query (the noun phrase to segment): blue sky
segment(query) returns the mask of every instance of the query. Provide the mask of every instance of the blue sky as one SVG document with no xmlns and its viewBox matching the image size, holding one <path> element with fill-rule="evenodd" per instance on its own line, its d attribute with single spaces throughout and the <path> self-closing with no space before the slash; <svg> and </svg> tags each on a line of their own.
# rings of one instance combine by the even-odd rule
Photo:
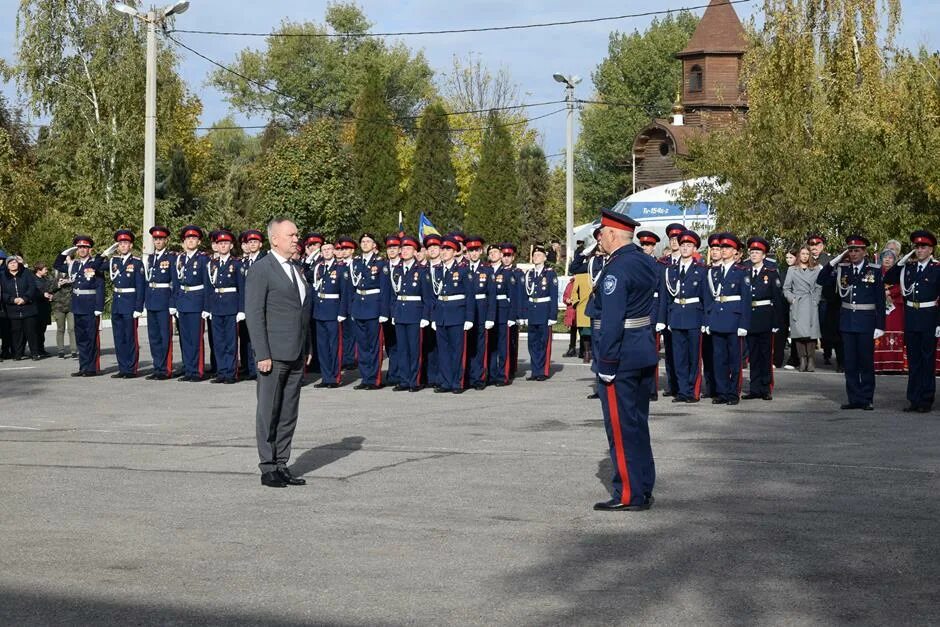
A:
<svg viewBox="0 0 940 627">
<path fill-rule="evenodd" d="M 552 73 L 580 74 L 585 79 L 578 91 L 579 97 L 588 98 L 592 90 L 590 74 L 606 54 L 608 37 L 611 30 L 628 31 L 645 28 L 652 18 L 635 18 L 609 22 L 518 31 L 429 36 L 402 37 L 411 48 L 423 50 L 433 69 L 444 73 L 450 66 L 454 55 L 465 57 L 471 53 L 492 69 L 506 68 L 519 86 L 522 100 L 530 102 L 562 99 L 563 88 L 552 80 Z M 436 0 L 358 0 L 377 31 L 430 30 L 569 20 L 669 9 L 706 4 L 708 0 L 588 0 L 577 3 L 554 0 L 469 0 L 447 3 Z M 322 21 L 326 0 L 275 0 L 268 2 L 236 0 L 191 0 L 190 10 L 178 18 L 177 27 L 206 30 L 268 32 L 284 19 Z M 903 18 L 899 44 L 908 47 L 927 46 L 931 51 L 940 48 L 940 3 L 936 0 L 902 0 Z M 204 83 L 211 66 L 203 60 L 181 50 L 181 74 L 204 103 L 204 126 L 224 116 L 230 110 L 222 95 Z M 215 37 L 179 34 L 179 38 L 195 49 L 224 63 L 230 63 L 241 48 L 262 46 L 263 38 Z M 20 0 L 0 0 L 0 57 L 11 61 L 15 54 L 15 14 Z M 548 154 L 559 153 L 565 146 L 565 116 L 561 114 L 532 123 L 541 132 L 543 145 Z M 735 6 L 743 21 L 754 15 L 759 22 L 759 0 Z M 2 91 L 16 103 L 15 87 L 6 84 Z M 552 111 L 552 107 L 529 110 L 531 115 Z M 264 123 L 238 116 L 240 122 Z"/>
</svg>

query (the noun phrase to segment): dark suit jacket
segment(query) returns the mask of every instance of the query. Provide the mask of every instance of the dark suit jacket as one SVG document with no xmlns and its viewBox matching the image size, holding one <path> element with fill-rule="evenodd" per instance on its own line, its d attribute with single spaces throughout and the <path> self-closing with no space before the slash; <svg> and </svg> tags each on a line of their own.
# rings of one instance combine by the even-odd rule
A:
<svg viewBox="0 0 940 627">
<path fill-rule="evenodd" d="M 310 286 L 304 278 L 302 268 L 294 267 L 297 279 L 307 292 L 302 304 L 299 294 L 274 254 L 269 254 L 254 263 L 249 270 L 246 279 L 245 315 L 247 327 L 257 361 L 268 359 L 290 362 L 295 361 L 306 352 L 309 323 L 311 319 L 312 295 Z"/>
</svg>

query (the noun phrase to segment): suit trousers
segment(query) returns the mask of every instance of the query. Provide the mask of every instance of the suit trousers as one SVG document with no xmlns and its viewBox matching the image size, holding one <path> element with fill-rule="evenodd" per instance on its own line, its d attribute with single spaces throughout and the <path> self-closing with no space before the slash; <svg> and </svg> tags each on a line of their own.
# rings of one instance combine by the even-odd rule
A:
<svg viewBox="0 0 940 627">
<path fill-rule="evenodd" d="M 846 385 L 847 399 L 850 404 L 864 405 L 872 403 L 875 389 L 874 356 L 874 343 L 873 332 L 842 332 L 841 335 L 844 354 L 844 361 L 843 365 Z"/>
<path fill-rule="evenodd" d="M 314 320 L 317 350 L 317 358 L 319 362 L 322 383 L 341 383 L 342 379 L 343 339 L 343 324 L 334 319 L 332 320 Z"/>
<path fill-rule="evenodd" d="M 126 374 L 136 374 L 138 369 L 139 355 L 138 321 L 130 314 L 122 314 L 112 313 L 111 320 L 115 351 L 119 372 Z"/>
<path fill-rule="evenodd" d="M 753 394 L 768 395 L 773 392 L 773 350 L 774 334 L 769 332 L 748 333 L 747 339 L 749 355 L 750 377 L 750 387 L 749 392 Z"/>
<path fill-rule="evenodd" d="M 741 367 L 744 342 L 744 338 L 738 336 L 736 332 L 730 333 L 724 333 L 712 332 L 713 360 L 716 387 L 715 392 L 715 397 L 726 401 L 739 398 L 741 389 Z"/>
<path fill-rule="evenodd" d="M 931 408 L 935 400 L 936 384 L 935 369 L 937 340 L 933 332 L 920 332 L 908 331 L 904 333 L 908 358 L 909 374 L 907 389 L 907 398 L 912 406 Z"/>
<path fill-rule="evenodd" d="M 79 356 L 79 371 L 96 373 L 100 367 L 100 342 L 99 331 L 100 317 L 93 314 L 76 314 L 74 316 L 75 322 L 76 340 Z"/>
<path fill-rule="evenodd" d="M 653 389 L 654 366 L 646 368 L 617 373 L 613 383 L 604 383 L 598 380 L 596 385 L 602 407 L 612 467 L 612 497 L 620 503 L 638 505 L 646 502 L 647 496 L 652 495 L 655 479 L 655 469 L 648 424 L 650 395 Z"/>
<path fill-rule="evenodd" d="M 690 329 L 675 329 L 671 331 L 673 348 L 672 352 L 674 369 L 678 385 L 675 391 L 677 396 L 698 399 L 701 392 L 701 352 L 702 348 L 700 327 Z"/>
<path fill-rule="evenodd" d="M 148 325 L 147 323 L 148 337 L 154 372 L 172 376 L 173 349 L 173 319 L 168 310 L 148 310 L 147 315 Z"/>
<path fill-rule="evenodd" d="M 257 401 L 256 420 L 256 434 L 259 457 L 259 467 L 262 473 L 271 472 L 286 466 L 291 454 L 291 446 L 298 415 L 299 401 L 304 368 L 304 355 L 292 362 L 272 360 L 272 369 L 267 373 L 258 373 L 256 388 Z"/>
</svg>

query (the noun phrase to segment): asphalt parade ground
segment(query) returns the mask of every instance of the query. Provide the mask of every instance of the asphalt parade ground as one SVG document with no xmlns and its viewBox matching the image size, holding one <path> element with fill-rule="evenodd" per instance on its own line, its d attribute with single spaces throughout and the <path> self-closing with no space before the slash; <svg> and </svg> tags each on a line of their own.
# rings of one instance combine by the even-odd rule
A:
<svg viewBox="0 0 940 627">
<path fill-rule="evenodd" d="M 778 370 L 774 401 L 743 401 L 736 407 L 658 402 L 652 405 L 651 429 L 658 473 L 653 510 L 640 513 L 598 513 L 591 505 L 608 497 L 609 463 L 599 401 L 585 399 L 592 375 L 577 359 L 557 359 L 552 379 L 455 395 L 305 388 L 291 469 L 307 479 L 307 486 L 273 489 L 260 486 L 254 437 L 254 385 L 71 378 L 76 361 L 54 359 L 0 363 L 0 625 L 295 625 L 842 624 L 924 624 L 940 622 L 940 414 L 902 414 L 906 377 L 878 376 L 874 412 L 842 411 L 843 377 L 828 369 L 809 374 Z M 105 351 L 106 374 L 114 371 L 114 356 Z M 556 340 L 554 356 L 567 347 Z"/>
</svg>

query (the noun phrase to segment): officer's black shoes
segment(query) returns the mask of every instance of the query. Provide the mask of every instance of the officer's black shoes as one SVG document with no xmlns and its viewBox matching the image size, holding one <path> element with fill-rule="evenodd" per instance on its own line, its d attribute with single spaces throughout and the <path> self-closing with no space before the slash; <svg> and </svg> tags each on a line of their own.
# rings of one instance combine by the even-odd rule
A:
<svg viewBox="0 0 940 627">
<path fill-rule="evenodd" d="M 124 373 L 120 372 L 113 374 L 111 376 L 112 379 L 122 379 L 125 377 Z"/>
<path fill-rule="evenodd" d="M 662 396 L 667 397 L 673 396 L 675 394 L 671 391 L 665 390 L 662 392 Z"/>
<path fill-rule="evenodd" d="M 73 352 L 71 355 L 72 358 L 78 358 L 78 354 L 77 352 Z"/>
<path fill-rule="evenodd" d="M 425 385 L 417 385 L 408 389 L 411 392 L 419 392 L 424 389 Z"/>
<path fill-rule="evenodd" d="M 503 380 L 501 381 L 497 381 L 493 384 L 497 387 L 503 387 L 507 386 L 511 384 L 511 382 L 508 382 Z"/>
<path fill-rule="evenodd" d="M 688 397 L 690 398 L 686 398 L 685 401 L 687 403 L 698 403 L 700 399 L 698 398 L 692 397 Z"/>
<path fill-rule="evenodd" d="M 768 401 L 772 401 L 773 400 L 773 396 L 770 394 L 765 394 L 761 396 L 762 400 Z"/>
<path fill-rule="evenodd" d="M 865 411 L 873 411 L 874 409 L 873 405 L 869 403 L 868 404 L 864 404 L 860 406 L 861 409 Z"/>
<path fill-rule="evenodd" d="M 399 383 L 392 388 L 392 391 L 397 392 L 407 391 L 410 388 L 406 385 L 402 385 L 404 384 Z"/>
<path fill-rule="evenodd" d="M 687 402 L 687 398 L 681 395 L 678 395 L 673 397 L 672 402 L 675 403 L 683 403 Z"/>
<path fill-rule="evenodd" d="M 279 467 L 277 473 L 286 484 L 295 486 L 306 485 L 306 481 L 303 479 L 294 477 L 288 468 L 284 467 Z"/>
<path fill-rule="evenodd" d="M 237 383 L 237 380 L 233 377 L 229 377 L 224 380 L 224 384 L 233 384 Z"/>
<path fill-rule="evenodd" d="M 712 404 L 724 404 L 725 400 L 719 397 L 716 397 L 712 399 Z"/>
<path fill-rule="evenodd" d="M 439 386 L 434 388 L 434 392 L 437 393 L 450 393 L 451 391 L 450 389 Z"/>
<path fill-rule="evenodd" d="M 473 385 L 473 388 L 478 391 L 482 391 L 486 389 L 487 385 L 487 384 L 482 382 Z"/>
<path fill-rule="evenodd" d="M 731 406 L 738 405 L 740 400 L 736 397 L 731 397 L 733 398 L 728 399 L 726 404 Z"/>
<path fill-rule="evenodd" d="M 33 355 L 32 358 L 33 361 L 39 361 L 42 357 L 39 355 Z"/>
<path fill-rule="evenodd" d="M 654 392 L 650 394 L 649 400 L 652 402 L 657 401 L 659 400 L 659 396 L 658 392 Z"/>
<path fill-rule="evenodd" d="M 547 377 L 544 375 L 534 375 L 536 376 L 531 376 L 526 378 L 527 381 L 539 381 L 539 382 L 547 380 Z"/>
<path fill-rule="evenodd" d="M 363 389 L 370 391 L 379 390 L 383 388 L 384 386 L 380 384 L 367 384 Z"/>
<path fill-rule="evenodd" d="M 762 394 L 753 393 L 749 393 L 742 396 L 743 401 L 744 400 L 752 400 L 762 398 Z"/>
<path fill-rule="evenodd" d="M 254 374 L 244 377 L 245 382 L 246 381 L 253 381 L 257 380 L 257 374 Z"/>
<path fill-rule="evenodd" d="M 571 348 L 563 354 L 563 357 L 567 358 L 574 357 L 577 355 L 577 351 L 575 349 Z"/>
<path fill-rule="evenodd" d="M 149 380 L 161 380 L 159 381 L 167 380 L 171 377 L 164 373 L 152 373 L 145 378 Z"/>
<path fill-rule="evenodd" d="M 919 411 L 919 407 L 915 405 L 912 404 L 902 409 L 902 412 L 907 413 L 913 413 Z"/>
<path fill-rule="evenodd" d="M 917 408 L 917 412 L 920 413 L 927 413 L 931 412 L 932 408 L 928 406 L 921 406 Z"/>
<path fill-rule="evenodd" d="M 66 353 L 64 352 L 60 352 L 59 351 L 58 356 L 61 359 L 65 359 L 66 357 Z"/>
<path fill-rule="evenodd" d="M 355 385 L 353 389 L 356 390 L 363 390 L 368 389 L 369 385 L 369 384 L 364 383 L 360 383 L 356 385 Z"/>
<path fill-rule="evenodd" d="M 261 484 L 266 487 L 283 488 L 287 487 L 287 483 L 279 472 L 275 471 L 264 473 L 261 476 Z"/>
<path fill-rule="evenodd" d="M 650 509 L 654 501 L 653 495 L 646 496 L 644 502 L 637 504 L 623 504 L 614 499 L 596 503 L 593 508 L 596 511 L 645 511 Z"/>
<path fill-rule="evenodd" d="M 221 376 L 216 376 L 218 377 L 213 378 L 210 382 L 214 384 L 222 384 L 226 383 L 227 379 L 226 378 Z"/>
<path fill-rule="evenodd" d="M 69 376 L 76 377 L 81 377 L 85 376 L 85 372 L 83 371 L 76 371 L 78 372 L 74 372 Z"/>
<path fill-rule="evenodd" d="M 451 391 L 455 394 L 460 394 L 464 393 L 465 389 L 463 388 L 457 388 Z"/>
</svg>

